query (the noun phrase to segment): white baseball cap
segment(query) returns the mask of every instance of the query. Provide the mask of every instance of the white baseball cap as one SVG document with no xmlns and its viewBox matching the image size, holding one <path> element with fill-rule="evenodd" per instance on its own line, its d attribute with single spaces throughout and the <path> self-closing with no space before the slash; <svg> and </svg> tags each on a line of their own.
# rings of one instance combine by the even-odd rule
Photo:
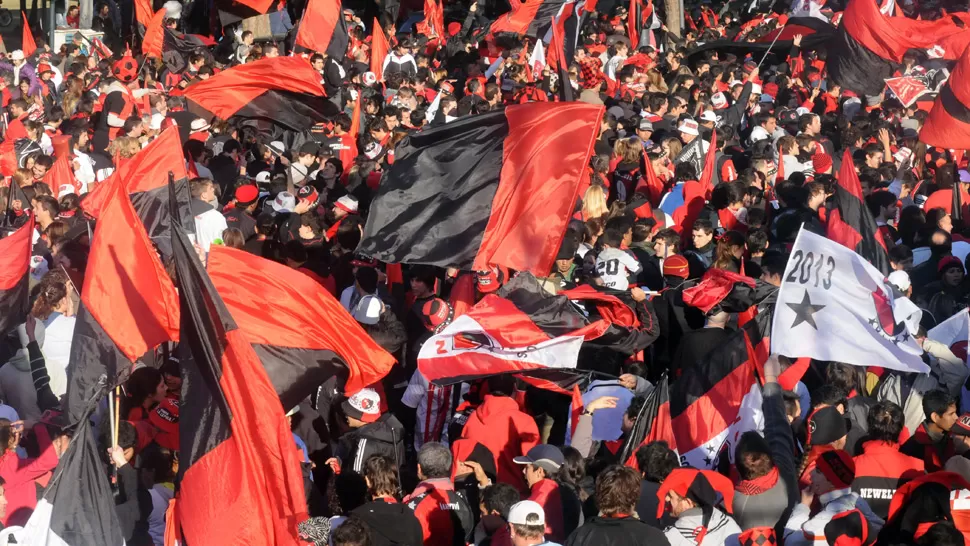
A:
<svg viewBox="0 0 970 546">
<path fill-rule="evenodd" d="M 24 53 L 22 50 L 18 49 L 19 50 L 14 50 L 10 55 L 11 60 L 16 60 L 14 61 L 23 60 L 25 59 Z"/>
<path fill-rule="evenodd" d="M 695 136 L 699 136 L 699 130 L 697 121 L 690 119 L 684 119 L 678 128 L 678 131 Z"/>
<path fill-rule="evenodd" d="M 352 313 L 353 318 L 362 324 L 369 325 L 377 324 L 380 318 L 380 314 L 383 306 L 380 298 L 374 295 L 366 295 L 358 302 Z"/>
<path fill-rule="evenodd" d="M 911 286 L 911 281 L 909 275 L 905 271 L 899 270 L 901 271 L 895 271 L 888 276 L 888 281 L 902 292 L 907 291 Z"/>
<path fill-rule="evenodd" d="M 291 192 L 280 192 L 272 202 L 271 205 L 274 211 L 279 212 L 290 212 L 295 208 L 296 202 L 295 198 Z"/>
<path fill-rule="evenodd" d="M 700 119 L 707 122 L 717 122 L 717 115 L 711 110 L 706 110 L 701 114 Z"/>
<path fill-rule="evenodd" d="M 507 520 L 509 523 L 523 525 L 534 525 L 536 526 L 545 525 L 545 518 L 544 511 L 541 505 L 534 501 L 528 500 L 523 500 L 511 506 Z"/>
</svg>

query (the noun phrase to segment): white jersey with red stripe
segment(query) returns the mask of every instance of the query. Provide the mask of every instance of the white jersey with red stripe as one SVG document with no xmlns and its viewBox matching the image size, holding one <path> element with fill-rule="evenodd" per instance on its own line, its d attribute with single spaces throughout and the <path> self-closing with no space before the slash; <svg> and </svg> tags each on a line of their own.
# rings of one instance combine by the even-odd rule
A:
<svg viewBox="0 0 970 546">
<path fill-rule="evenodd" d="M 415 450 L 419 450 L 424 443 L 433 442 L 439 442 L 448 443 L 447 426 L 451 419 L 454 412 L 455 386 L 441 387 L 431 384 L 417 369 L 410 380 L 407 388 L 402 397 L 403 404 L 416 410 L 416 416 L 414 442 Z M 467 384 L 457 385 L 463 392 L 467 391 Z"/>
</svg>

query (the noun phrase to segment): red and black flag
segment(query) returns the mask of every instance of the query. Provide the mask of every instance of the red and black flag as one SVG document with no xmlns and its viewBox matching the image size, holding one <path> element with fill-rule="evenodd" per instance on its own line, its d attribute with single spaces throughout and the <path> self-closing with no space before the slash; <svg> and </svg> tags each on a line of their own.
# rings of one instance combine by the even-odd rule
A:
<svg viewBox="0 0 970 546">
<path fill-rule="evenodd" d="M 29 303 L 28 290 L 30 263 L 35 223 L 32 214 L 28 221 L 19 228 L 0 239 L 0 256 L 4 256 L 0 263 L 0 334 L 6 334 L 9 330 L 23 322 L 28 312 Z"/>
<path fill-rule="evenodd" d="M 446 385 L 498 374 L 521 374 L 544 379 L 566 388 L 578 371 L 597 370 L 596 363 L 580 357 L 581 349 L 608 350 L 629 357 L 650 344 L 657 336 L 652 313 L 644 306 L 637 306 L 620 292 L 586 286 L 552 295 L 545 291 L 532 274 L 520 273 L 494 294 L 490 294 L 423 345 L 418 357 L 418 368 L 431 383 Z M 589 314 L 582 314 L 572 301 L 583 301 Z"/>
<path fill-rule="evenodd" d="M 960 58 L 948 80 L 941 88 L 934 104 L 920 132 L 920 141 L 932 146 L 953 149 L 970 149 L 970 99 L 970 52 Z"/>
<path fill-rule="evenodd" d="M 378 81 L 383 81 L 383 63 L 385 58 L 390 50 L 389 43 L 382 27 L 381 27 L 377 18 L 375 18 L 373 29 L 373 36 L 371 46 L 370 71 L 376 75 Z"/>
<path fill-rule="evenodd" d="M 103 466 L 102 459 L 89 418 L 108 389 L 104 384 L 91 401 L 87 401 L 87 406 L 79 421 L 69 445 L 59 460 L 50 482 L 25 526 L 26 544 L 50 546 L 125 546 L 125 539 L 115 508 L 115 498 Z"/>
<path fill-rule="evenodd" d="M 604 108 L 577 102 L 563 103 L 532 103 L 512 106 L 502 111 L 463 118 L 433 129 L 409 135 L 398 146 L 394 163 L 384 177 L 373 202 L 358 252 L 388 263 L 413 263 L 480 271 L 498 265 L 543 276 L 549 273 L 574 208 L 601 120 Z"/>
<path fill-rule="evenodd" d="M 223 27 L 243 20 L 270 12 L 277 0 L 215 0 L 214 5 L 218 15 L 220 23 Z M 278 11 L 278 7 L 271 11 Z"/>
<path fill-rule="evenodd" d="M 176 291 L 123 184 L 124 179 L 115 179 L 104 183 L 107 192 L 94 233 L 81 293 L 81 302 L 74 331 L 69 364 L 71 371 L 67 393 L 67 410 L 72 423 L 81 417 L 86 404 L 104 381 L 111 387 L 130 370 L 132 364 L 161 343 L 178 339 L 179 309 Z"/>
<path fill-rule="evenodd" d="M 891 270 L 886 247 L 871 212 L 865 204 L 860 181 L 856 172 L 850 151 L 847 149 L 842 161 L 835 193 L 827 205 L 828 215 L 826 229 L 826 236 L 860 255 L 871 263 L 885 275 Z"/>
<path fill-rule="evenodd" d="M 772 31 L 752 42 L 742 41 L 736 41 L 726 38 L 707 42 L 692 49 L 688 53 L 688 60 L 693 63 L 698 59 L 709 55 L 711 51 L 716 51 L 721 54 L 733 54 L 741 58 L 750 54 L 756 63 L 772 53 L 785 55 L 791 50 L 794 36 L 799 35 L 803 36 L 800 47 L 804 50 L 813 50 L 830 42 L 835 36 L 837 28 L 828 21 L 812 17 L 790 17 L 786 25 L 777 30 Z"/>
<path fill-rule="evenodd" d="M 295 45 L 306 50 L 322 53 L 339 60 L 344 58 L 347 54 L 349 42 L 349 36 L 339 0 L 309 0 L 295 37 Z"/>
<path fill-rule="evenodd" d="M 955 60 L 961 57 L 970 42 L 970 30 L 966 14 L 950 15 L 934 21 L 924 21 L 911 19 L 904 16 L 890 17 L 881 13 L 877 4 L 869 0 L 851 0 L 843 14 L 834 42 L 828 48 L 827 68 L 833 81 L 854 92 L 867 95 L 878 95 L 885 86 L 885 79 L 890 78 L 908 49 L 935 49 L 944 60 Z"/>
<path fill-rule="evenodd" d="M 321 82 L 321 77 L 304 58 L 288 57 L 266 58 L 231 68 L 189 87 L 185 93 L 189 111 L 208 120 L 218 117 L 240 125 L 250 126 L 270 137 L 289 140 L 338 113 L 338 107 L 327 98 Z"/>
<path fill-rule="evenodd" d="M 152 241 L 164 256 L 171 256 L 170 225 L 173 217 L 168 192 L 169 176 L 173 177 L 178 191 L 186 195 L 188 191 L 188 177 L 178 129 L 174 127 L 168 127 L 154 141 L 128 161 L 122 164 L 108 180 L 95 187 L 81 203 L 81 208 L 92 217 L 99 218 L 114 184 L 120 184 L 127 193 L 137 215 Z M 188 198 L 179 201 L 180 213 L 177 217 L 183 218 L 183 228 L 194 232 L 194 224 L 188 210 Z"/>
<path fill-rule="evenodd" d="M 173 234 L 174 259 L 181 311 L 181 341 L 191 353 L 192 363 L 184 367 L 180 417 L 180 485 L 175 508 L 176 526 L 188 544 L 270 544 L 288 546 L 298 546 L 297 524 L 307 518 L 302 475 L 296 446 L 278 396 L 249 339 L 237 326 L 205 271 L 183 229 L 176 227 Z"/>
<path fill-rule="evenodd" d="M 560 100 L 567 102 L 574 100 L 574 91 L 568 75 L 568 66 L 569 62 L 564 45 L 565 41 L 564 34 L 565 36 L 563 21 L 557 23 L 553 17 L 551 28 L 551 38 L 548 49 L 549 51 L 547 56 L 549 64 L 557 73 L 559 80 L 559 94 Z"/>
<path fill-rule="evenodd" d="M 562 0 L 529 0 L 525 3 L 513 2 L 513 10 L 500 16 L 491 24 L 490 33 L 494 35 L 505 33 L 530 36 L 535 38 L 544 39 L 549 30 L 550 20 L 560 14 L 566 1 Z"/>
<path fill-rule="evenodd" d="M 331 294 L 312 278 L 287 266 L 242 251 L 214 245 L 207 258 L 207 271 L 213 284 L 239 328 L 253 346 L 285 408 L 294 407 L 316 390 L 318 386 L 335 374 L 345 378 L 345 392 L 353 393 L 380 380 L 388 373 L 395 362 L 394 357 L 378 346 Z"/>
</svg>

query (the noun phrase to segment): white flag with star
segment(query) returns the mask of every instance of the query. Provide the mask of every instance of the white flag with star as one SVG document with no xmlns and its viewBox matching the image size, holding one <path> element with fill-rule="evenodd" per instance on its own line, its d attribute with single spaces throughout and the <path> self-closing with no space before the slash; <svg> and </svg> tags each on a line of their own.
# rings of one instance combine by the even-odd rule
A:
<svg viewBox="0 0 970 546">
<path fill-rule="evenodd" d="M 784 274 L 773 317 L 771 336 L 771 352 L 791 357 L 808 357 L 863 366 L 879 366 L 900 371 L 926 373 L 929 369 L 920 356 L 923 352 L 911 329 L 919 320 L 919 310 L 909 299 L 894 291 L 880 271 L 859 255 L 836 242 L 803 229 L 798 235 Z"/>
</svg>

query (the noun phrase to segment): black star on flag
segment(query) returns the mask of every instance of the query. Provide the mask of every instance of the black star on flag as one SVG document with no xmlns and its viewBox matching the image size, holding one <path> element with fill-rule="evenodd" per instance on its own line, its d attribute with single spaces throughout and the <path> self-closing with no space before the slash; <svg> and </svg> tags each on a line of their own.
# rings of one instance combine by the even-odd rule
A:
<svg viewBox="0 0 970 546">
<path fill-rule="evenodd" d="M 794 311 L 796 315 L 791 328 L 793 328 L 804 322 L 810 324 L 814 329 L 818 330 L 817 324 L 815 323 L 814 314 L 827 306 L 823 305 L 812 305 L 807 289 L 803 296 L 801 303 L 796 304 L 792 303 L 785 304 Z"/>
</svg>

